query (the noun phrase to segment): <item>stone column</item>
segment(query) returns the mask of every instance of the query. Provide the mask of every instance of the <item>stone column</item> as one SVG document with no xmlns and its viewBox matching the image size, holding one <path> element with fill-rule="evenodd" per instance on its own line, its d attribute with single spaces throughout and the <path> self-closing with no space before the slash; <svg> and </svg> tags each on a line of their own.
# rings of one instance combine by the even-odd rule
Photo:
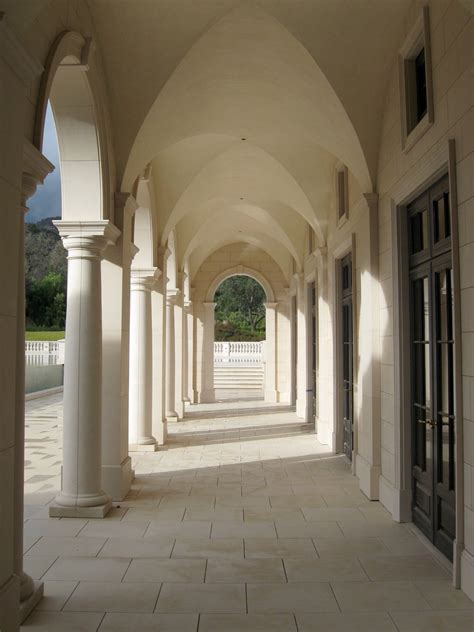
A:
<svg viewBox="0 0 474 632">
<path fill-rule="evenodd" d="M 157 447 L 156 439 L 152 434 L 152 387 L 153 383 L 152 366 L 152 325 L 151 292 L 157 280 L 159 271 L 155 268 L 147 269 L 132 270 L 131 275 L 130 337 L 130 365 L 129 378 L 130 388 L 129 411 L 130 435 L 130 451 L 138 451 L 149 450 L 154 452 Z"/>
<path fill-rule="evenodd" d="M 24 262 L 24 216 L 28 209 L 26 205 L 28 200 L 35 192 L 38 185 L 42 183 L 48 174 L 53 171 L 54 167 L 31 143 L 25 140 L 23 154 L 22 197 L 20 212 L 20 234 L 18 258 L 17 319 L 16 358 L 16 372 L 15 441 L 14 504 L 15 508 L 14 523 L 15 536 L 14 569 L 15 574 L 20 580 L 20 621 L 24 620 L 42 598 L 43 594 L 43 584 L 35 581 L 23 571 L 23 532 L 24 510 L 24 459 L 25 437 L 25 285 Z"/>
<path fill-rule="evenodd" d="M 102 286 L 102 474 L 102 489 L 115 501 L 121 501 L 129 492 L 133 477 L 132 463 L 129 454 L 129 357 L 130 289 L 131 264 L 137 250 L 132 241 L 132 219 L 137 206 L 135 199 L 128 192 L 115 193 L 114 199 L 115 203 L 114 223 L 122 232 L 116 243 L 107 247 L 101 264 Z"/>
<path fill-rule="evenodd" d="M 306 419 L 307 401 L 307 340 L 306 315 L 306 308 L 307 296 L 305 280 L 303 274 L 297 274 L 297 309 L 296 313 L 297 325 L 297 365 L 296 369 L 297 373 L 297 389 L 296 412 L 299 417 Z"/>
<path fill-rule="evenodd" d="M 101 260 L 103 252 L 107 245 L 116 241 L 121 232 L 107 220 L 83 222 L 56 222 L 68 255 L 68 279 L 64 392 L 63 451 L 62 488 L 50 510 L 50 517 L 82 517 L 103 518 L 111 507 L 110 497 L 101 490 L 102 344 L 101 277 Z"/>
<path fill-rule="evenodd" d="M 202 380 L 200 398 L 201 403 L 215 402 L 214 373 L 214 342 L 215 336 L 214 332 L 215 322 L 215 311 L 216 303 L 212 302 L 203 302 L 204 312 L 203 329 L 202 352 Z"/>
<path fill-rule="evenodd" d="M 176 419 L 178 415 L 175 409 L 175 306 L 176 298 L 179 292 L 177 289 L 167 290 L 166 299 L 166 388 L 166 419 Z"/>
<path fill-rule="evenodd" d="M 194 367 L 194 360 L 193 356 L 194 348 L 194 323 L 193 304 L 190 300 L 185 306 L 185 318 L 186 340 L 186 373 L 184 394 L 186 402 L 194 403 L 194 373 L 193 369 Z"/>
<path fill-rule="evenodd" d="M 182 392 L 183 402 L 190 403 L 189 392 L 189 373 L 188 369 L 189 365 L 189 344 L 188 315 L 190 302 L 186 301 L 183 305 L 183 319 L 182 342 L 183 357 L 182 364 L 183 373 Z"/>
<path fill-rule="evenodd" d="M 182 420 L 184 416 L 183 383 L 183 358 L 184 354 L 183 339 L 184 316 L 183 301 L 183 294 L 181 289 L 175 300 L 174 312 L 175 334 L 175 365 L 174 369 L 175 379 L 175 404 L 174 409 L 177 413 L 178 419 Z"/>
<path fill-rule="evenodd" d="M 265 319 L 266 329 L 265 354 L 265 401 L 273 403 L 278 401 L 277 382 L 277 325 L 276 321 L 277 315 L 277 303 L 265 302 L 266 320 Z"/>
</svg>

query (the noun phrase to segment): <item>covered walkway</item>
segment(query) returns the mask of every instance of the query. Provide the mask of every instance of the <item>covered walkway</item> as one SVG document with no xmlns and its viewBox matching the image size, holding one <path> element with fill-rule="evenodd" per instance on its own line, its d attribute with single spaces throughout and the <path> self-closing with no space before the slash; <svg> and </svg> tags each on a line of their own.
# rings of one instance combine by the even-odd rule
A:
<svg viewBox="0 0 474 632">
<path fill-rule="evenodd" d="M 472 631 L 473 604 L 462 592 L 451 589 L 450 574 L 407 524 L 395 523 L 379 502 L 369 502 L 361 492 L 344 456 L 332 454 L 308 434 L 311 430 L 286 406 L 247 401 L 193 406 L 183 422 L 169 424 L 169 442 L 158 452 L 134 453 L 135 480 L 126 501 L 116 503 L 106 519 L 49 519 L 47 503 L 52 502 L 60 486 L 62 406 L 59 395 L 27 403 L 25 517 L 25 571 L 45 583 L 45 597 L 22 627 L 26 631 L 95 631 L 258 632 L 359 631 Z"/>
</svg>

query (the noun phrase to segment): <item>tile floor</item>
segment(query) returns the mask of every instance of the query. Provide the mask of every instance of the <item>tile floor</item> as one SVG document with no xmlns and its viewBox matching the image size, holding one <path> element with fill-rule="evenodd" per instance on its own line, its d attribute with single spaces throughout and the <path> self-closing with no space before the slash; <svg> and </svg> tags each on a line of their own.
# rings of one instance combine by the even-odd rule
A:
<svg viewBox="0 0 474 632">
<path fill-rule="evenodd" d="M 338 632 L 471 632 L 474 628 L 474 604 L 462 593 L 452 589 L 448 572 L 433 557 L 409 525 L 395 524 L 380 504 L 366 500 L 343 457 L 330 454 L 288 408 L 247 401 L 192 407 L 189 419 L 170 425 L 170 445 L 156 453 L 136 453 L 133 458 L 136 476 L 131 493 L 103 520 L 49 519 L 47 506 L 58 490 L 60 475 L 61 398 L 55 396 L 27 403 L 26 475 L 25 480 L 25 570 L 45 584 L 45 598 L 21 629 L 33 632 L 157 632 Z"/>
</svg>

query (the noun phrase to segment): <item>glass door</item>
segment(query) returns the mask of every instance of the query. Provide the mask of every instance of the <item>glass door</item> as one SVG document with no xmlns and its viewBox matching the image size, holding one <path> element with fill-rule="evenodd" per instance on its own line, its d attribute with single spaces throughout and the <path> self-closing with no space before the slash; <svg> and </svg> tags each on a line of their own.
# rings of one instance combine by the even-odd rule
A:
<svg viewBox="0 0 474 632">
<path fill-rule="evenodd" d="M 341 287 L 342 291 L 341 312 L 342 340 L 341 346 L 342 360 L 342 415 L 343 437 L 343 450 L 347 457 L 352 461 L 353 444 L 353 313 L 352 290 L 352 256 L 349 254 L 341 260 Z"/>
</svg>

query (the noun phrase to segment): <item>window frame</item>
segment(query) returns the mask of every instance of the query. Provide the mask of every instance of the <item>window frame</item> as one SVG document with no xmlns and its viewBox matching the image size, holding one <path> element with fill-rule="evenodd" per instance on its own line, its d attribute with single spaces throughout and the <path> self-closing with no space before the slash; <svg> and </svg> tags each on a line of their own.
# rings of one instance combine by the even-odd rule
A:
<svg viewBox="0 0 474 632">
<path fill-rule="evenodd" d="M 430 33 L 429 10 L 428 6 L 424 6 L 420 15 L 399 51 L 399 65 L 400 99 L 402 148 L 405 153 L 409 152 L 434 123 L 434 111 Z M 416 86 L 415 73 L 410 73 L 408 63 L 415 60 L 423 48 L 424 49 L 426 84 L 426 94 L 427 106 L 425 115 L 410 129 L 410 122 L 413 116 L 413 108 L 416 103 Z"/>
</svg>

